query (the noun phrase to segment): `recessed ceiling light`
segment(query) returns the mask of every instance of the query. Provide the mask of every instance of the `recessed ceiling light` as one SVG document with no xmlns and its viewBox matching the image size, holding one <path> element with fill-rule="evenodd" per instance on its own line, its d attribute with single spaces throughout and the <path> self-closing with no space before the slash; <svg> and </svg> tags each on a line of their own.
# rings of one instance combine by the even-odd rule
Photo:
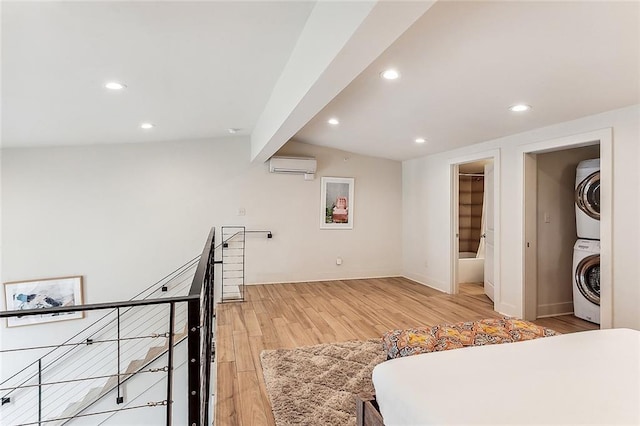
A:
<svg viewBox="0 0 640 426">
<path fill-rule="evenodd" d="M 139 127 L 146 130 L 151 129 L 155 127 L 155 125 L 151 123 L 142 123 Z"/>
<path fill-rule="evenodd" d="M 227 133 L 234 134 L 238 133 L 241 129 L 237 128 L 229 128 Z"/>
<path fill-rule="evenodd" d="M 399 78 L 399 74 L 397 70 L 393 69 L 388 69 L 381 73 L 381 76 L 385 79 L 390 80 L 394 80 L 398 78 Z"/>
<path fill-rule="evenodd" d="M 113 81 L 114 82 L 109 82 L 105 84 L 105 88 L 112 90 L 121 90 L 127 87 L 127 86 L 121 83 Z"/>
<path fill-rule="evenodd" d="M 517 104 L 510 107 L 509 106 L 509 110 L 513 112 L 523 112 L 528 111 L 532 108 L 531 107 L 530 105 L 522 104 Z"/>
<path fill-rule="evenodd" d="M 426 142 L 427 141 L 423 138 L 417 138 L 416 137 L 415 142 L 421 144 Z"/>
<path fill-rule="evenodd" d="M 327 122 L 332 125 L 337 125 L 339 124 L 339 120 L 336 118 L 330 118 Z"/>
</svg>

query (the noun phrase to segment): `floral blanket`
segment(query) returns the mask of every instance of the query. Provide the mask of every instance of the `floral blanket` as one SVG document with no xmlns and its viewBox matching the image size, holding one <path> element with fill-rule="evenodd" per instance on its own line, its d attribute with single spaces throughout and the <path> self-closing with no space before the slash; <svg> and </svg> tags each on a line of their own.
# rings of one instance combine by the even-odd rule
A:
<svg viewBox="0 0 640 426">
<path fill-rule="evenodd" d="M 507 318 L 489 319 L 451 324 L 442 324 L 431 327 L 399 330 L 391 330 L 383 335 L 383 345 L 389 359 L 430 352 L 461 348 L 467 346 L 473 346 L 514 342 L 558 335 L 556 331 L 522 320 Z"/>
</svg>

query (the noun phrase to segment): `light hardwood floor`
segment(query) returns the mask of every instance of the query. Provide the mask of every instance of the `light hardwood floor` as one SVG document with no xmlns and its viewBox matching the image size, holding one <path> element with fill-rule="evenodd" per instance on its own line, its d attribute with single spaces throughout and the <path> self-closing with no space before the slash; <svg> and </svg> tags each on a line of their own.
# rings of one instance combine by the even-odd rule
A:
<svg viewBox="0 0 640 426">
<path fill-rule="evenodd" d="M 286 348 L 356 339 L 381 337 L 383 333 L 391 329 L 434 325 L 439 323 L 465 321 L 499 316 L 493 309 L 489 299 L 485 296 L 481 285 L 462 284 L 458 295 L 448 295 L 403 278 L 368 279 L 288 284 L 255 285 L 246 287 L 246 301 L 217 305 L 216 337 L 217 359 L 217 374 L 215 424 L 219 426 L 232 426 L 275 425 L 265 388 L 260 362 L 260 352 L 265 349 Z M 535 321 L 540 325 L 565 333 L 599 328 L 593 324 L 567 315 Z"/>
</svg>

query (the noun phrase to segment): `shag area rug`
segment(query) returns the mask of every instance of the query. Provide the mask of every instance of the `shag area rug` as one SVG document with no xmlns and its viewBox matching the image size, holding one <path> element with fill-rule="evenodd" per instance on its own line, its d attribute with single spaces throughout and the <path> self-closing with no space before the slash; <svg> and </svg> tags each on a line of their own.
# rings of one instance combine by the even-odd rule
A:
<svg viewBox="0 0 640 426">
<path fill-rule="evenodd" d="M 310 346 L 291 349 L 266 350 L 261 352 L 261 361 L 267 392 L 269 396 L 276 425 L 330 425 L 334 426 L 355 425 L 355 395 L 369 398 L 375 393 L 371 379 L 373 367 L 387 359 L 380 338 L 364 341 L 354 341 Z"/>
</svg>

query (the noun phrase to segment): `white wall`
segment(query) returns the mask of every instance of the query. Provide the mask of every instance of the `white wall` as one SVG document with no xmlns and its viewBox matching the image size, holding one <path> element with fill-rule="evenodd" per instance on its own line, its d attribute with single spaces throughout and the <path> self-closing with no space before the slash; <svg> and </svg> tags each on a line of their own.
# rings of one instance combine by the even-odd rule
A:
<svg viewBox="0 0 640 426">
<path fill-rule="evenodd" d="M 399 162 L 368 157 L 297 143 L 288 143 L 283 152 L 315 156 L 319 162 L 316 181 L 305 181 L 300 175 L 269 174 L 267 164 L 250 164 L 250 144 L 247 137 L 188 142 L 16 149 L 4 149 L 2 153 L 2 282 L 71 275 L 84 275 L 84 303 L 127 299 L 201 252 L 209 229 L 213 225 L 245 225 L 250 229 L 267 229 L 273 232 L 272 240 L 261 236 L 247 236 L 247 283 L 304 281 L 399 275 L 401 271 L 401 166 Z M 320 230 L 320 176 L 355 177 L 355 214 L 353 230 Z M 0 329 L 3 348 L 35 343 L 57 343 L 88 323 L 96 315 L 88 315 L 89 319 L 7 329 L 4 323 Z M 18 362 L 2 362 L 2 377 Z M 236 215 L 241 207 L 247 211 L 245 216 Z M 338 255 L 344 260 L 341 266 L 335 265 Z"/>
<path fill-rule="evenodd" d="M 442 291 L 449 291 L 451 246 L 450 235 L 450 163 L 457 159 L 472 156 L 479 158 L 497 149 L 500 151 L 500 210 L 502 238 L 499 257 L 501 287 L 499 312 L 521 317 L 523 309 L 522 252 L 523 248 L 522 207 L 523 163 L 521 150 L 529 144 L 607 128 L 613 128 L 613 256 L 613 325 L 617 327 L 631 327 L 640 329 L 640 287 L 638 280 L 640 269 L 638 242 L 640 238 L 638 218 L 640 214 L 639 199 L 640 172 L 638 166 L 640 159 L 640 105 L 604 113 L 454 150 L 403 162 L 403 274 Z"/>
</svg>

